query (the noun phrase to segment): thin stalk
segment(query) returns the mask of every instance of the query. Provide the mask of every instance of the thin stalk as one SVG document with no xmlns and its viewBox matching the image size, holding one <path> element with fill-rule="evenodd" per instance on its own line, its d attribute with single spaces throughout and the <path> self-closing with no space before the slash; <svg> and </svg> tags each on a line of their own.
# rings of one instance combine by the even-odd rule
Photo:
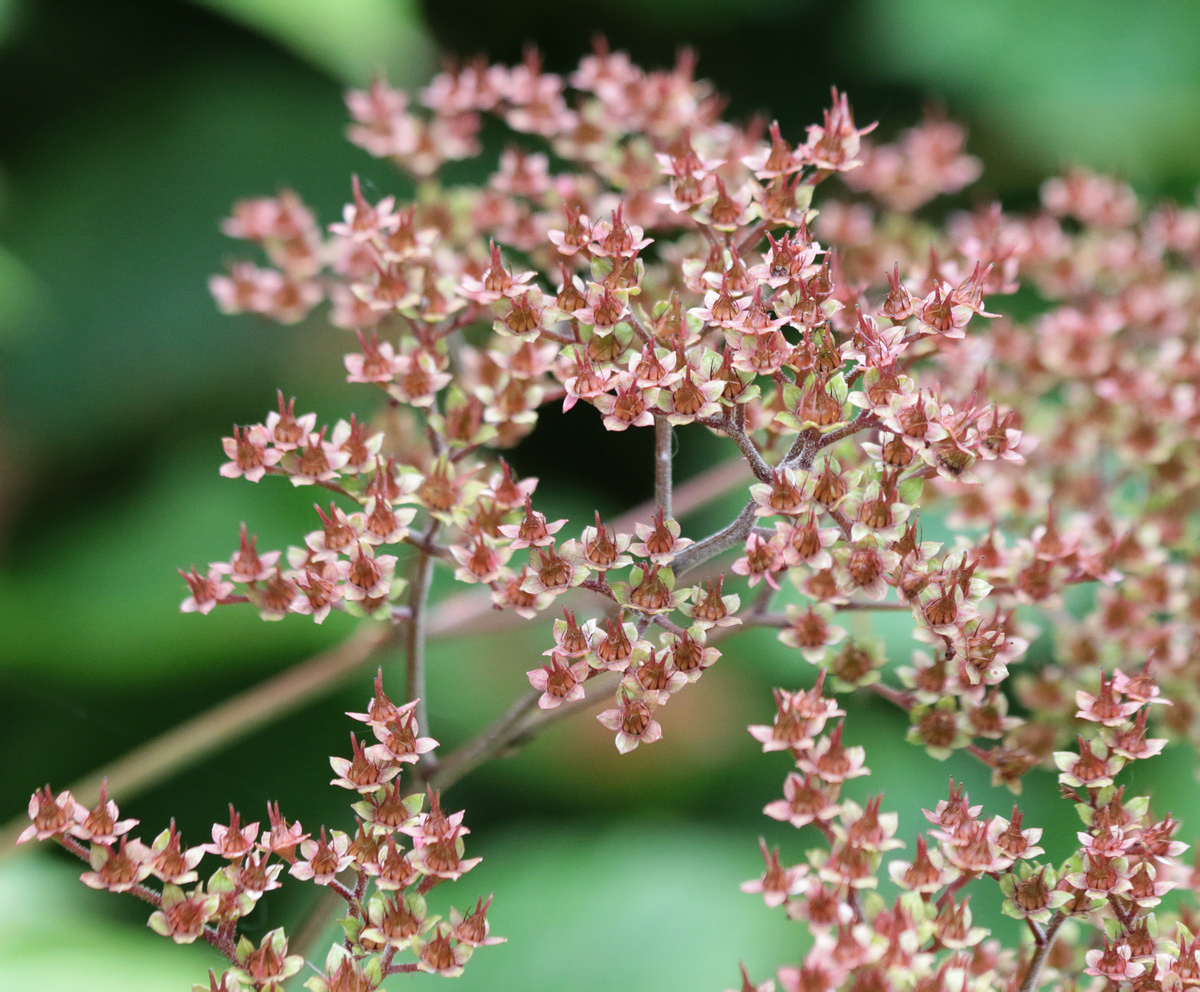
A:
<svg viewBox="0 0 1200 992">
<path fill-rule="evenodd" d="M 548 727 L 584 709 L 597 705 L 615 687 L 621 673 L 604 673 L 588 680 L 589 694 L 587 698 L 548 710 L 540 710 L 536 704 L 542 693 L 535 690 L 522 695 L 499 718 L 473 738 L 458 747 L 434 769 L 429 778 L 429 784 L 436 789 L 447 789 L 488 759 L 504 754 L 515 745 L 529 740 Z"/>
<path fill-rule="evenodd" d="M 428 627 L 428 597 L 432 576 L 434 557 L 418 547 L 417 556 L 413 566 L 408 605 L 410 613 L 405 629 L 404 648 L 405 652 L 406 700 L 417 701 L 415 714 L 418 725 L 424 733 L 429 733 L 428 712 L 426 698 L 426 647 Z M 432 545 L 439 523 L 434 519 L 422 537 L 421 543 L 426 546 Z M 431 754 L 423 756 L 419 765 L 426 770 L 436 761 Z"/>
<path fill-rule="evenodd" d="M 735 519 L 726 527 L 695 544 L 688 547 L 675 556 L 672 566 L 673 572 L 677 578 L 723 552 L 741 543 L 753 527 L 756 517 L 757 503 L 750 501 Z"/>
<path fill-rule="evenodd" d="M 674 440 L 673 427 L 665 415 L 655 419 L 655 502 L 665 518 L 669 519 L 673 517 L 672 502 L 673 491 L 672 448 Z"/>
<path fill-rule="evenodd" d="M 1060 909 L 1053 916 L 1043 932 L 1041 941 L 1036 944 L 1034 952 L 1025 975 L 1017 992 L 1034 992 L 1038 985 L 1040 974 L 1054 942 L 1057 931 L 1067 917 Z"/>
</svg>

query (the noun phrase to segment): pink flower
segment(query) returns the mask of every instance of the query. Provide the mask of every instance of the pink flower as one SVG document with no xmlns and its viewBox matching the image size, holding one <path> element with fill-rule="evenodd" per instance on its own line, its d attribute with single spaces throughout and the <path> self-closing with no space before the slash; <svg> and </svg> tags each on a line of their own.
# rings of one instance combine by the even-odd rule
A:
<svg viewBox="0 0 1200 992">
<path fill-rule="evenodd" d="M 77 811 L 82 809 L 69 791 L 62 791 L 55 799 L 48 784 L 42 789 L 31 796 L 28 807 L 28 815 L 32 823 L 22 831 L 17 840 L 18 844 L 34 839 L 43 840 L 62 835 L 78 820 Z"/>
<path fill-rule="evenodd" d="M 619 696 L 619 707 L 603 711 L 597 718 L 602 725 L 616 732 L 616 745 L 619 752 L 624 754 L 636 749 L 640 743 L 652 743 L 660 739 L 662 735 L 661 725 L 653 719 L 651 705 L 645 700 L 622 692 Z"/>
<path fill-rule="evenodd" d="M 221 899 L 220 895 L 206 893 L 202 886 L 198 886 L 189 893 L 185 893 L 178 885 L 166 885 L 163 890 L 161 908 L 152 914 L 148 922 L 149 927 L 160 935 L 170 937 L 175 943 L 190 944 L 203 934 L 205 925 L 217 914 Z"/>
<path fill-rule="evenodd" d="M 330 784 L 361 793 L 371 793 L 400 773 L 400 765 L 392 761 L 390 751 L 384 746 L 366 746 L 360 743 L 352 732 L 351 737 L 353 758 L 330 757 L 330 763 L 337 776 Z"/>
<path fill-rule="evenodd" d="M 158 835 L 151 845 L 147 862 L 150 873 L 163 882 L 180 886 L 197 881 L 198 874 L 195 869 L 205 854 L 204 847 L 184 848 L 173 819 L 169 828 Z"/>
<path fill-rule="evenodd" d="M 229 478 L 243 477 L 252 482 L 259 482 L 269 469 L 276 465 L 283 456 L 283 452 L 275 448 L 267 449 L 272 440 L 265 426 L 255 424 L 244 428 L 234 427 L 234 437 L 224 438 L 222 442 L 226 456 L 232 460 L 220 466 L 220 475 Z"/>
<path fill-rule="evenodd" d="M 228 826 L 216 824 L 212 827 L 212 843 L 203 846 L 203 851 L 231 860 L 239 858 L 255 847 L 259 825 L 257 821 L 243 827 L 240 821 L 240 815 L 230 803 L 229 810 L 230 821 Z"/>
<path fill-rule="evenodd" d="M 456 939 L 453 923 L 444 922 L 437 925 L 430 936 L 416 942 L 415 947 L 418 957 L 418 966 L 420 970 L 445 977 L 455 977 L 462 974 L 464 965 L 472 953 L 473 947 Z"/>
<path fill-rule="evenodd" d="M 794 895 L 798 894 L 804 888 L 804 879 L 808 869 L 806 865 L 797 865 L 787 868 L 780 866 L 778 849 L 768 849 L 764 840 L 760 839 L 760 848 L 766 864 L 766 871 L 758 878 L 742 883 L 740 887 L 743 892 L 752 893 L 761 893 L 767 906 L 773 908 L 781 905 Z"/>
<path fill-rule="evenodd" d="M 1145 971 L 1145 965 L 1132 960 L 1131 948 L 1125 943 L 1113 943 L 1106 937 L 1103 950 L 1090 950 L 1085 953 L 1086 968 L 1084 974 L 1105 978 L 1113 982 L 1121 982 L 1137 978 Z"/>
<path fill-rule="evenodd" d="M 196 612 L 207 615 L 221 601 L 233 595 L 235 588 L 232 583 L 223 581 L 221 572 L 217 566 L 211 566 L 206 576 L 201 576 L 194 567 L 188 574 L 180 570 L 180 574 L 186 582 L 192 594 L 180 604 L 180 611 L 185 613 Z"/>
<path fill-rule="evenodd" d="M 135 819 L 120 820 L 117 804 L 107 798 L 107 780 L 101 783 L 100 795 L 95 807 L 89 811 L 78 803 L 73 803 L 72 812 L 75 822 L 66 830 L 69 834 L 81 840 L 95 844 L 111 844 L 134 827 L 139 821 Z M 64 795 L 69 799 L 69 794 L 63 793 L 56 804 L 65 804 Z M 48 794 L 48 790 L 43 796 L 43 800 Z"/>
<path fill-rule="evenodd" d="M 115 892 L 127 892 L 151 874 L 151 867 L 149 863 L 150 851 L 140 841 L 122 837 L 116 850 L 108 843 L 93 843 L 90 850 L 89 861 L 92 871 L 83 873 L 81 879 L 88 887 Z"/>
<path fill-rule="evenodd" d="M 538 700 L 539 707 L 543 709 L 553 709 L 564 703 L 577 701 L 584 698 L 584 681 L 588 675 L 589 667 L 586 659 L 571 663 L 570 659 L 556 651 L 551 655 L 551 663 L 526 673 L 532 687 L 542 692 Z"/>
<path fill-rule="evenodd" d="M 306 840 L 300 844 L 301 858 L 289 866 L 289 873 L 295 877 L 304 880 L 310 880 L 319 885 L 329 885 L 335 878 L 337 874 L 349 866 L 354 858 L 349 853 L 350 837 L 342 831 L 333 831 L 332 841 L 327 839 L 325 828 L 322 827 L 319 840 Z"/>
</svg>

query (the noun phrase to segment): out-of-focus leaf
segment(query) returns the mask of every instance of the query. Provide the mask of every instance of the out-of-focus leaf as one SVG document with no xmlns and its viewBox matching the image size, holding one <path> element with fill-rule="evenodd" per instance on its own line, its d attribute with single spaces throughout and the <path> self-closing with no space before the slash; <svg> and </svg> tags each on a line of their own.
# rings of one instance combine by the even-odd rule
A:
<svg viewBox="0 0 1200 992">
<path fill-rule="evenodd" d="M 405 87 L 425 80 L 434 61 L 434 48 L 422 30 L 411 0 L 303 0 L 193 0 L 278 41 L 301 58 L 327 72 L 344 84 L 363 85 L 375 74 L 385 70 L 393 82 Z"/>
<path fill-rule="evenodd" d="M 205 979 L 210 968 L 222 972 L 223 959 L 202 942 L 184 947 L 129 926 L 116 924 L 106 913 L 120 897 L 87 889 L 78 881 L 79 871 L 43 856 L 5 859 L 0 865 L 0 987 L 6 989 L 85 990 L 89 992 L 158 992 L 187 989 Z"/>
<path fill-rule="evenodd" d="M 39 314 L 46 308 L 45 289 L 23 263 L 4 247 L 0 245 L 0 348 L 7 347 L 27 333 Z"/>
<path fill-rule="evenodd" d="M 261 535 L 260 550 L 282 548 L 311 526 L 313 493 L 295 491 L 283 480 L 267 479 L 261 488 L 218 477 L 219 445 L 206 465 L 200 453 L 183 448 L 156 470 L 144 486 L 116 509 L 75 516 L 40 541 L 38 559 L 17 573 L 0 573 L 0 615 L 4 616 L 4 668 L 9 671 L 46 671 L 48 665 L 63 678 L 93 677 L 101 671 L 107 684 L 123 681 L 142 683 L 177 677 L 180 670 L 193 666 L 203 671 L 242 670 L 252 657 L 302 656 L 346 635 L 350 622 L 336 615 L 320 627 L 300 616 L 265 625 L 251 606 L 219 608 L 207 617 L 180 614 L 179 604 L 188 592 L 175 570 L 226 558 L 236 548 L 239 519 Z M 56 622 L 46 622 L 51 603 Z"/>
<path fill-rule="evenodd" d="M 1133 12 L 1128 4 L 1111 0 L 977 0 L 971 4 L 947 0 L 916 0 L 900 4 L 884 0 L 867 0 L 854 29 L 857 43 L 878 55 L 870 62 L 879 78 L 901 79 L 932 89 L 952 104 L 975 103 L 977 114 L 988 118 L 1012 151 L 1042 173 L 1074 160 L 1144 181 L 1165 174 L 1192 175 L 1200 145 L 1200 131 L 1194 125 L 1200 98 L 1200 65 L 1194 57 L 1195 38 L 1200 37 L 1200 5 L 1184 2 L 1144 5 Z"/>
</svg>

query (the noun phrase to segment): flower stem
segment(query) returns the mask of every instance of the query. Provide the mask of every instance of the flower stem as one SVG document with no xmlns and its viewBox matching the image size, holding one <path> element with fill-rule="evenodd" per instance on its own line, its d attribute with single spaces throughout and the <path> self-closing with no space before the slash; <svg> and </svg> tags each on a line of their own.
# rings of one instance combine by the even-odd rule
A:
<svg viewBox="0 0 1200 992">
<path fill-rule="evenodd" d="M 428 600 L 434 557 L 419 546 L 413 567 L 409 596 L 409 617 L 405 630 L 405 648 L 406 701 L 417 700 L 416 717 L 418 726 L 425 732 L 429 732 L 428 713 L 426 699 L 426 646 L 428 622 Z M 420 541 L 426 548 L 432 544 L 440 523 L 433 519 Z M 420 766 L 426 772 L 437 762 L 430 753 L 422 756 Z"/>
<path fill-rule="evenodd" d="M 1043 932 L 1042 941 L 1037 944 L 1024 977 L 1017 992 L 1033 992 L 1037 987 L 1040 974 L 1054 942 L 1057 931 L 1067 917 L 1061 910 L 1055 913 Z"/>
<path fill-rule="evenodd" d="M 672 449 L 674 438 L 672 424 L 664 417 L 658 417 L 655 421 L 655 502 L 665 518 L 669 519 L 673 517 L 672 503 L 673 487 L 672 462 Z"/>
</svg>

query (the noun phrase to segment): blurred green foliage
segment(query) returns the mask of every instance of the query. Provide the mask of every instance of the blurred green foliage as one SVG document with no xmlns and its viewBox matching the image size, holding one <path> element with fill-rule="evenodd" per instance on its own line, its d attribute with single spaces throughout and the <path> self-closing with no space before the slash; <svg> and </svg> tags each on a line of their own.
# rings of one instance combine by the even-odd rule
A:
<svg viewBox="0 0 1200 992">
<path fill-rule="evenodd" d="M 30 791 L 49 780 L 60 786 L 346 634 L 347 624 L 262 623 L 249 612 L 183 617 L 176 569 L 227 556 L 243 519 L 268 548 L 296 540 L 309 517 L 312 494 L 219 479 L 220 435 L 266 413 L 278 387 L 330 421 L 362 407 L 362 391 L 338 382 L 345 339 L 316 322 L 286 329 L 217 315 L 204 282 L 235 251 L 216 230 L 233 199 L 293 187 L 330 222 L 347 196 L 351 172 L 379 192 L 404 186 L 344 140 L 341 89 L 385 70 L 394 83 L 420 85 L 443 54 L 516 59 L 527 41 L 540 45 L 551 68 L 570 68 L 598 31 L 648 65 L 670 62 L 680 44 L 698 49 L 701 72 L 731 96 L 731 113 L 777 116 L 792 137 L 820 115 L 832 83 L 851 92 L 861 120 L 881 118 L 884 134 L 909 125 L 932 100 L 972 128 L 971 148 L 985 158 L 984 194 L 1028 203 L 1045 172 L 1071 160 L 1119 170 L 1153 194 L 1191 192 L 1199 150 L 1200 64 L 1193 57 L 1200 7 L 1182 0 L 1134 9 L 1120 2 L 1010 0 L 816 3 L 809 0 L 694 0 L 416 4 L 401 0 L 211 0 L 146 4 L 129 0 L 3 0 L 0 10 L 0 745 L 9 759 L 0 781 L 0 820 L 20 815 Z M 512 942 L 482 951 L 465 987 L 555 988 L 591 973 L 596 987 L 733 987 L 740 959 L 760 978 L 797 953 L 796 930 L 735 886 L 758 872 L 757 834 L 800 850 L 793 832 L 759 815 L 788 770 L 760 754 L 743 726 L 770 718 L 770 685 L 809 683 L 813 671 L 766 634 L 752 635 L 668 710 L 665 741 L 620 759 L 598 726 L 559 726 L 515 757 L 491 764 L 454 789 L 448 807 L 468 809 L 472 852 L 486 857 L 458 895 L 495 889 L 494 929 Z M 144 907 L 80 887 L 73 866 L 42 851 L 34 858 L 0 860 L 0 984 L 7 988 L 182 989 L 217 960 L 200 947 L 181 953 L 143 930 Z M 368 672 L 343 689 L 126 805 L 152 835 L 172 814 L 195 843 L 232 800 L 253 817 L 270 798 L 306 823 L 347 824 L 344 798 L 328 787 L 327 754 L 343 751 L 350 724 L 337 714 L 370 696 Z M 546 477 L 545 500 L 562 515 L 619 510 L 647 494 L 649 449 L 643 438 L 612 438 L 579 411 L 549 421 L 512 457 L 520 473 Z M 542 626 L 530 623 L 502 642 L 461 637 L 438 645 L 430 677 L 433 732 L 450 745 L 508 706 L 545 644 Z M 904 730 L 893 713 L 870 703 L 847 737 L 868 745 L 874 777 L 854 783 L 858 799 L 884 788 L 910 842 L 947 773 L 967 782 L 973 799 L 1005 813 L 1009 803 L 969 761 L 938 765 L 914 748 L 887 746 Z M 1186 755 L 1169 754 L 1140 774 L 1194 830 L 1198 803 L 1173 783 L 1191 781 Z M 685 476 L 724 456 L 704 434 L 683 433 L 678 464 Z M 549 476 L 583 434 L 596 457 L 557 489 Z M 261 929 L 297 919 L 305 906 L 278 900 L 258 911 Z M 1048 777 L 1021 801 L 1032 823 L 1055 797 Z M 1069 843 L 1075 824 L 1054 812 L 1050 852 Z M 889 654 L 902 664 L 910 651 L 903 626 L 889 628 Z M 697 533 L 722 522 L 711 510 L 686 522 Z"/>
</svg>

